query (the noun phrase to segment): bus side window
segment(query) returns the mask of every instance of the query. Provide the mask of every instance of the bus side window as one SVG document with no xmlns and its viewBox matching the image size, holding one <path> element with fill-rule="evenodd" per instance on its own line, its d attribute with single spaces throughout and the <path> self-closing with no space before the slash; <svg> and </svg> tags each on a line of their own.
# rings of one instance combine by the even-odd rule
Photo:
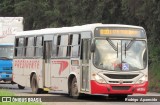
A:
<svg viewBox="0 0 160 105">
<path fill-rule="evenodd" d="M 27 43 L 25 44 L 27 44 L 26 47 L 26 56 L 29 57 L 34 57 L 34 42 L 35 44 L 34 40 L 35 42 L 34 37 L 28 37 Z"/>
<path fill-rule="evenodd" d="M 67 53 L 68 39 L 68 35 L 61 35 L 61 39 L 59 47 L 58 57 L 64 57 L 62 58 L 66 57 Z"/>
<path fill-rule="evenodd" d="M 72 57 L 79 57 L 80 52 L 79 54 L 80 45 L 80 42 L 81 38 L 79 34 L 73 34 L 72 48 Z"/>
<path fill-rule="evenodd" d="M 70 57 L 71 55 L 71 47 L 73 39 L 73 35 L 71 35 L 73 34 L 69 35 L 68 41 L 67 52 L 67 57 Z"/>
<path fill-rule="evenodd" d="M 53 36 L 53 42 L 52 55 L 54 58 L 57 57 L 57 36 Z"/>
<path fill-rule="evenodd" d="M 59 36 L 58 34 L 57 43 L 57 51 L 56 56 L 59 56 L 59 49 L 61 38 L 60 34 Z"/>
<path fill-rule="evenodd" d="M 43 37 L 41 36 L 37 37 L 36 36 L 36 40 L 35 51 L 35 56 L 38 57 L 43 57 Z"/>
<path fill-rule="evenodd" d="M 19 57 L 23 57 L 24 55 L 24 38 L 19 38 L 18 42 L 17 51 L 17 56 Z"/>
<path fill-rule="evenodd" d="M 18 47 L 19 38 L 16 38 L 15 43 L 15 47 Z"/>
</svg>

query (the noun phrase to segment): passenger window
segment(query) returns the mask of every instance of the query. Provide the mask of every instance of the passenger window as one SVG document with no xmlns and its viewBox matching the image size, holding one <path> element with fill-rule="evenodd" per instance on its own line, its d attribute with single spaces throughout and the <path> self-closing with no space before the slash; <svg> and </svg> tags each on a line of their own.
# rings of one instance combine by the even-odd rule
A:
<svg viewBox="0 0 160 105">
<path fill-rule="evenodd" d="M 72 45 L 77 45 L 78 43 L 79 35 L 78 34 L 74 34 L 73 36 L 73 40 Z"/>
<path fill-rule="evenodd" d="M 16 38 L 15 45 L 16 45 L 15 48 L 15 56 L 18 57 L 23 57 L 24 55 L 25 46 L 24 45 L 24 38 Z"/>
<path fill-rule="evenodd" d="M 42 46 L 43 42 L 42 39 L 42 35 L 41 37 L 37 37 L 36 44 L 36 46 Z"/>
<path fill-rule="evenodd" d="M 35 56 L 38 57 L 43 57 L 43 38 L 44 37 L 40 36 L 36 38 L 36 42 L 35 51 Z"/>
<path fill-rule="evenodd" d="M 61 38 L 59 47 L 59 51 L 58 56 L 61 57 L 66 57 L 67 56 L 67 52 L 68 40 L 68 35 L 62 35 Z"/>
<path fill-rule="evenodd" d="M 59 49 L 61 38 L 60 34 L 57 39 L 57 53 L 56 54 L 59 58 L 60 52 L 59 50 L 61 49 Z"/>
<path fill-rule="evenodd" d="M 81 38 L 79 34 L 73 34 L 73 39 L 72 43 L 73 41 L 72 46 L 72 50 L 71 48 L 72 52 L 72 57 L 75 57 L 73 58 L 78 57 L 79 57 L 80 51 L 80 44 Z"/>
<path fill-rule="evenodd" d="M 70 57 L 71 55 L 71 48 L 73 39 L 73 35 L 71 35 L 73 34 L 69 35 L 68 41 L 67 52 L 67 57 Z"/>
<path fill-rule="evenodd" d="M 34 37 L 30 37 L 26 38 L 29 39 L 25 41 L 27 41 L 26 53 L 26 57 L 34 57 L 35 47 L 34 49 L 34 44 L 35 42 Z"/>
<path fill-rule="evenodd" d="M 19 47 L 24 45 L 24 38 L 19 38 L 18 47 L 19 45 Z"/>
<path fill-rule="evenodd" d="M 57 36 L 54 36 L 53 39 L 53 46 L 52 50 L 53 48 L 52 52 L 52 56 L 55 57 L 57 56 Z"/>
</svg>

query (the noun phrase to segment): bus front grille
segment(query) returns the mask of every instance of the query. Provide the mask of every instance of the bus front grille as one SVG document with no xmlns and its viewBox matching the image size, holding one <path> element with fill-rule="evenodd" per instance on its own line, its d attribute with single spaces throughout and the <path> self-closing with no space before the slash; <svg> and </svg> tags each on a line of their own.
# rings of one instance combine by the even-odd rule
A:
<svg viewBox="0 0 160 105">
<path fill-rule="evenodd" d="M 120 81 L 109 81 L 109 83 L 120 83 Z M 129 83 L 127 84 L 134 82 L 132 81 L 123 81 L 123 83 Z"/>
<path fill-rule="evenodd" d="M 103 74 L 109 78 L 114 79 L 132 79 L 138 76 L 138 74 Z"/>
<path fill-rule="evenodd" d="M 129 90 L 130 88 L 130 86 L 112 86 L 112 89 L 115 90 Z"/>
</svg>

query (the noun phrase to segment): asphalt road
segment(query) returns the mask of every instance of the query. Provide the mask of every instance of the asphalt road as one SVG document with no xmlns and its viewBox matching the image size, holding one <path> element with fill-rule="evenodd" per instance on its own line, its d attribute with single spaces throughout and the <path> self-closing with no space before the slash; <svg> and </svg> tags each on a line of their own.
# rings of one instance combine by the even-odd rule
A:
<svg viewBox="0 0 160 105">
<path fill-rule="evenodd" d="M 66 94 L 62 93 L 48 92 L 50 93 L 44 94 L 32 94 L 31 90 L 30 88 L 26 88 L 22 90 L 18 89 L 18 87 L 15 83 L 14 85 L 10 84 L 0 84 L 0 89 L 5 89 L 15 93 L 18 96 L 26 96 L 41 97 L 42 96 L 46 97 L 46 100 L 50 98 L 52 99 L 49 99 L 54 101 L 50 102 L 43 102 L 44 105 L 129 105 L 127 104 L 132 105 L 160 105 L 160 102 L 134 102 L 132 101 L 136 101 L 137 97 L 139 98 L 140 97 L 147 98 L 143 96 L 149 96 L 149 98 L 158 98 L 160 99 L 160 94 L 158 93 L 151 93 L 149 92 L 145 95 L 139 95 L 141 94 L 133 95 L 136 97 L 129 96 L 127 99 L 130 101 L 128 102 L 122 101 L 115 99 L 110 99 L 106 96 L 98 96 L 100 95 L 94 96 L 88 96 L 85 98 L 82 97 L 82 99 L 73 99 Z M 157 97 L 158 95 L 159 97 Z"/>
</svg>

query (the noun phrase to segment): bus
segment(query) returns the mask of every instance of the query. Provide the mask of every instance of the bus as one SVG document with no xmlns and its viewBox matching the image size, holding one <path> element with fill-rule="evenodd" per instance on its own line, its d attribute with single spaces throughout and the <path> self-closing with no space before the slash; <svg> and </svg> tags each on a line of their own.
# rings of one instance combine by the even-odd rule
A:
<svg viewBox="0 0 160 105">
<path fill-rule="evenodd" d="M 0 17 L 0 81 L 2 81 L 2 83 L 13 83 L 12 80 L 12 61 L 14 52 L 13 47 L 14 47 L 14 43 L 15 33 L 18 32 L 23 31 L 23 17 Z"/>
<path fill-rule="evenodd" d="M 33 93 L 39 93 L 46 92 L 51 90 L 57 92 L 61 92 L 68 93 L 71 97 L 75 97 L 77 98 L 84 94 L 97 95 L 97 94 L 106 95 L 110 97 L 115 97 L 124 98 L 128 95 L 136 94 L 146 94 L 148 85 L 148 58 L 147 41 L 146 34 L 144 28 L 137 26 L 117 24 L 108 24 L 96 23 L 94 24 L 89 24 L 78 26 L 55 28 L 48 28 L 44 29 L 36 30 L 25 31 L 17 33 L 15 40 L 14 48 L 13 71 L 13 81 L 25 87 L 31 87 Z"/>
</svg>

